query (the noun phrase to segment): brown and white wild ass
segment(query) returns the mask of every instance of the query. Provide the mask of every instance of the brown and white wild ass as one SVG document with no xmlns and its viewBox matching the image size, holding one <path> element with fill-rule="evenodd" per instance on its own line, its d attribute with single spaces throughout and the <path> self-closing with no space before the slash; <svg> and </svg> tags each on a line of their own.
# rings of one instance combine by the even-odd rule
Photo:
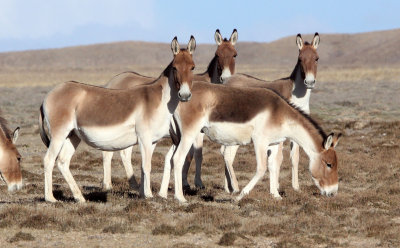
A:
<svg viewBox="0 0 400 248">
<path fill-rule="evenodd" d="M 219 29 L 217 29 L 214 36 L 216 44 L 218 45 L 215 55 L 209 64 L 206 71 L 200 74 L 194 74 L 193 81 L 203 81 L 218 84 L 225 82 L 229 77 L 235 73 L 235 58 L 237 54 L 235 47 L 238 37 L 238 33 L 236 29 L 234 29 L 229 39 L 223 39 Z M 149 77 L 130 71 L 128 72 L 124 72 L 113 77 L 106 85 L 107 88 L 118 89 L 127 89 L 135 87 L 139 85 L 148 84 L 152 83 L 156 78 Z M 196 164 L 195 186 L 199 188 L 204 188 L 201 178 L 202 151 L 203 139 L 197 139 L 198 142 L 191 148 L 186 161 L 191 161 L 194 155 Z M 132 146 L 120 151 L 120 155 L 126 172 L 127 177 L 132 187 L 136 187 L 136 181 L 133 172 L 131 161 L 131 156 L 133 147 Z M 103 162 L 104 172 L 103 187 L 106 189 L 112 189 L 111 174 L 111 163 L 113 152 L 103 151 Z M 182 178 L 184 187 L 190 187 L 187 178 L 190 162 L 184 165 Z"/>
<path fill-rule="evenodd" d="M 194 82 L 192 89 L 193 96 L 190 102 L 180 104 L 174 114 L 174 122 L 178 131 L 181 135 L 179 144 L 173 157 L 175 184 L 175 196 L 181 203 L 186 201 L 183 195 L 181 173 L 185 157 L 199 132 L 203 132 L 212 140 L 225 146 L 248 144 L 252 141 L 255 149 L 257 164 L 257 171 L 255 175 L 242 191 L 238 198 L 240 200 L 243 196 L 247 195 L 266 171 L 267 145 L 277 142 L 281 142 L 285 137 L 293 140 L 303 148 L 310 160 L 309 166 L 313 180 L 322 193 L 328 195 L 336 194 L 338 187 L 337 157 L 334 149 L 339 137 L 332 134 L 327 136 L 317 124 L 306 114 L 272 90 L 264 88 L 236 87 L 228 87 L 221 85 L 212 85 L 199 82 Z M 164 170 L 164 180 L 168 182 L 170 169 L 166 166 Z"/>
<path fill-rule="evenodd" d="M 318 61 L 319 57 L 317 51 L 320 40 L 319 34 L 315 33 L 312 43 L 304 42 L 300 34 L 297 34 L 296 41 L 299 51 L 298 60 L 293 71 L 289 77 L 269 82 L 243 74 L 236 74 L 227 81 L 225 85 L 232 86 L 260 87 L 273 89 L 306 113 L 310 113 L 309 103 L 311 92 L 315 85 L 316 79 Z M 279 191 L 279 172 L 283 157 L 282 152 L 283 142 L 268 147 L 268 166 L 270 174 L 270 192 L 275 198 L 280 198 Z M 224 160 L 226 164 L 226 172 L 225 185 L 226 191 L 239 192 L 237 180 L 232 165 L 238 146 L 231 146 L 227 147 L 221 146 L 221 152 L 224 156 Z M 299 148 L 298 144 L 292 141 L 291 144 L 291 151 L 290 155 L 292 163 L 292 185 L 295 190 L 299 190 L 298 176 Z"/>
<path fill-rule="evenodd" d="M 57 156 L 58 160 L 57 165 L 70 187 L 75 199 L 80 202 L 84 202 L 85 200 L 69 169 L 69 162 L 76 148 L 82 140 L 94 148 L 107 151 L 114 151 L 124 149 L 138 143 L 140 147 L 142 158 L 142 180 L 140 192 L 143 197 L 152 197 L 150 182 L 151 158 L 156 142 L 167 135 L 169 131 L 170 121 L 179 101 L 189 101 L 192 96 L 191 92 L 194 64 L 192 56 L 196 46 L 194 37 L 192 36 L 186 49 L 180 49 L 176 37 L 172 40 L 171 47 L 174 57 L 171 63 L 153 83 L 123 90 L 109 89 L 72 82 L 67 82 L 57 86 L 47 94 L 40 109 L 39 125 L 41 137 L 48 149 L 44 158 L 45 186 L 45 201 L 56 202 L 52 190 L 52 173 Z M 51 139 L 47 135 L 44 128 L 44 120 L 48 126 Z"/>
<path fill-rule="evenodd" d="M 21 156 L 16 148 L 15 144 L 18 138 L 19 130 L 19 126 L 12 132 L 7 126 L 7 122 L 4 118 L 0 116 L 0 176 L 3 181 L 7 184 L 9 192 L 10 191 L 18 190 L 22 188 L 22 177 L 20 165 Z"/>
</svg>

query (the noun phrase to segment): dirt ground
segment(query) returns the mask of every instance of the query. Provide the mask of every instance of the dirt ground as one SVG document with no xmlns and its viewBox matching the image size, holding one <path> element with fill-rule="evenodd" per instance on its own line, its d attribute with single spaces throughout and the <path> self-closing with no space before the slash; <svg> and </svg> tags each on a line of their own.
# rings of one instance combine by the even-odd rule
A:
<svg viewBox="0 0 400 248">
<path fill-rule="evenodd" d="M 18 148 L 23 157 L 22 167 L 25 186 L 21 191 L 9 195 L 4 184 L 0 184 L 0 247 L 123 247 L 216 247 L 220 245 L 242 247 L 400 247 L 400 151 L 399 147 L 400 129 L 400 83 L 394 81 L 354 80 L 350 82 L 329 80 L 319 81 L 311 98 L 311 111 L 326 132 L 341 131 L 344 135 L 337 148 L 339 159 L 339 191 L 337 196 L 330 198 L 320 196 L 311 179 L 306 156 L 302 153 L 299 175 L 301 191 L 297 192 L 291 188 L 291 169 L 286 145 L 280 180 L 282 200 L 274 200 L 269 193 L 269 178 L 267 173 L 250 194 L 238 203 L 234 201 L 235 196 L 224 192 L 223 185 L 224 168 L 218 145 L 205 141 L 203 169 L 203 181 L 207 189 L 188 191 L 186 197 L 189 204 L 179 204 L 173 197 L 173 186 L 171 182 L 168 201 L 157 196 L 162 174 L 164 156 L 170 144 L 167 139 L 159 143 L 154 153 L 152 167 L 152 188 L 155 198 L 144 200 L 139 198 L 137 191 L 130 189 L 118 154 L 114 155 L 113 166 L 113 190 L 106 192 L 101 189 L 102 173 L 101 152 L 84 145 L 80 146 L 71 163 L 71 171 L 88 201 L 84 204 L 75 203 L 68 187 L 57 168 L 54 169 L 53 180 L 56 198 L 61 201 L 53 205 L 44 201 L 42 158 L 46 150 L 38 134 L 38 107 L 51 86 L 0 87 L 0 106 L 11 127 L 21 126 Z M 255 159 L 252 145 L 239 149 L 234 165 L 241 189 L 255 173 Z M 140 178 L 140 155 L 136 146 L 132 158 L 136 178 Z M 193 186 L 194 168 L 190 169 L 189 181 Z"/>
</svg>

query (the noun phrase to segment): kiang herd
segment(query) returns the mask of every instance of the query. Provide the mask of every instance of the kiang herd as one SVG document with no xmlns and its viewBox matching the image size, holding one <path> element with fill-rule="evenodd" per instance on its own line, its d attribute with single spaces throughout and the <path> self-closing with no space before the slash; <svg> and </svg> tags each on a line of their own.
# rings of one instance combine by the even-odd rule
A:
<svg viewBox="0 0 400 248">
<path fill-rule="evenodd" d="M 142 162 L 141 170 L 140 195 L 146 198 L 152 197 L 151 184 L 151 161 L 153 152 L 159 140 L 170 136 L 173 144 L 165 156 L 164 171 L 159 196 L 167 198 L 171 169 L 174 171 L 175 198 L 180 202 L 186 202 L 182 189 L 189 187 L 187 176 L 190 164 L 194 157 L 196 167 L 195 187 L 204 188 L 201 178 L 202 150 L 204 136 L 221 145 L 220 151 L 225 160 L 225 191 L 239 194 L 236 199 L 240 200 L 249 193 L 266 172 L 268 163 L 270 183 L 270 193 L 276 198 L 281 198 L 279 191 L 279 174 L 283 156 L 283 141 L 290 139 L 290 156 L 292 163 L 292 188 L 299 190 L 298 173 L 299 147 L 303 148 L 309 159 L 309 168 L 313 181 L 323 195 L 332 196 L 338 192 L 338 160 L 335 149 L 341 135 L 326 134 L 310 116 L 309 99 L 315 84 L 319 56 L 317 50 L 320 40 L 317 32 L 310 43 L 304 41 L 299 33 L 295 39 L 299 51 L 297 63 L 289 77 L 269 82 L 246 74 L 235 74 L 236 45 L 238 34 L 236 28 L 229 39 L 223 38 L 217 29 L 215 35 L 217 49 L 206 71 L 200 74 L 192 74 L 195 67 L 193 56 L 196 46 L 195 38 L 191 37 L 186 48 L 181 48 L 176 37 L 170 42 L 173 58 L 158 78 L 147 77 L 134 72 L 126 72 L 116 75 L 103 88 L 72 81 L 59 84 L 46 95 L 39 112 L 39 131 L 42 141 L 48 148 L 44 158 L 44 195 L 47 202 L 56 202 L 52 186 L 52 172 L 56 164 L 69 186 L 77 202 L 86 202 L 69 169 L 71 158 L 81 141 L 102 151 L 104 172 L 103 185 L 104 189 L 111 189 L 111 162 L 114 151 L 119 151 L 131 188 L 138 188 L 131 162 L 132 146 L 139 144 Z M 10 191 L 20 189 L 22 185 L 20 162 L 21 157 L 15 146 L 19 128 L 11 133 L 4 118 L 0 118 L 0 176 L 7 184 Z M 239 145 L 254 144 L 257 165 L 255 175 L 240 193 L 237 180 L 232 165 Z"/>
</svg>

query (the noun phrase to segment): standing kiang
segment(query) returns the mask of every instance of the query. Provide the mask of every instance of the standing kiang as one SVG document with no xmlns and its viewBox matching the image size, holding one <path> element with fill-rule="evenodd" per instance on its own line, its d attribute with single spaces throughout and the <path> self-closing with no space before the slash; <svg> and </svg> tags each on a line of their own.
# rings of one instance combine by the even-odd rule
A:
<svg viewBox="0 0 400 248">
<path fill-rule="evenodd" d="M 195 81 L 202 81 L 217 84 L 224 83 L 229 77 L 235 73 L 235 60 L 237 53 L 235 46 L 238 39 L 238 33 L 236 29 L 234 29 L 229 39 L 223 38 L 218 28 L 214 33 L 214 38 L 217 45 L 217 49 L 205 72 L 198 74 L 194 74 L 193 79 Z M 145 76 L 135 72 L 129 71 L 118 74 L 115 76 L 106 84 L 106 88 L 119 89 L 127 89 L 135 87 L 139 85 L 150 84 L 154 82 L 155 78 Z M 195 157 L 196 166 L 195 181 L 195 186 L 199 188 L 205 188 L 201 179 L 202 152 L 203 142 L 203 138 L 196 140 L 195 144 L 190 148 L 189 154 L 183 169 L 183 186 L 186 188 L 190 188 L 189 184 L 187 180 L 187 176 L 191 160 Z M 132 188 L 137 188 L 137 183 L 134 176 L 131 161 L 131 156 L 133 147 L 132 146 L 120 151 L 121 160 L 126 172 L 126 174 Z M 104 172 L 103 187 L 108 190 L 112 188 L 111 175 L 111 163 L 113 152 L 109 151 L 103 151 L 103 162 Z M 170 156 L 173 151 L 173 148 L 168 154 L 165 162 L 169 164 Z M 164 189 L 169 186 L 165 184 L 162 188 Z M 166 191 L 161 194 L 165 195 Z"/>
<path fill-rule="evenodd" d="M 93 86 L 70 81 L 57 86 L 47 94 L 40 108 L 39 129 L 42 140 L 48 148 L 44 158 L 45 190 L 45 201 L 55 202 L 52 185 L 52 172 L 57 158 L 57 166 L 70 187 L 74 197 L 79 202 L 86 202 L 69 169 L 70 160 L 80 142 L 83 141 L 92 147 L 105 151 L 118 151 L 139 143 L 142 159 L 142 181 L 140 189 L 141 197 L 152 197 L 150 182 L 151 162 L 152 154 L 157 141 L 168 135 L 171 118 L 179 103 L 189 101 L 192 96 L 191 90 L 192 86 L 194 64 L 192 56 L 196 46 L 195 40 L 192 36 L 186 49 L 180 49 L 176 36 L 171 43 L 171 48 L 174 56 L 172 61 L 156 80 L 149 84 L 140 86 L 130 89 L 119 90 Z M 48 128 L 49 136 L 45 130 L 45 124 Z"/>
</svg>

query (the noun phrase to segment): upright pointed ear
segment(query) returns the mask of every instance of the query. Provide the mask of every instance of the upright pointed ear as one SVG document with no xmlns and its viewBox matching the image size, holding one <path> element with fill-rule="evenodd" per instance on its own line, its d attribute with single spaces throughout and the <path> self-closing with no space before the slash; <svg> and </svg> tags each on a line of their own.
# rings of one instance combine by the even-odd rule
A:
<svg viewBox="0 0 400 248">
<path fill-rule="evenodd" d="M 236 29 L 234 29 L 231 35 L 230 40 L 231 44 L 234 46 L 236 43 L 238 39 L 238 33 Z"/>
<path fill-rule="evenodd" d="M 330 134 L 329 134 L 324 143 L 324 147 L 326 151 L 327 150 L 331 147 L 333 140 L 333 138 L 334 134 L 332 133 Z"/>
<path fill-rule="evenodd" d="M 296 43 L 300 51 L 303 47 L 303 43 L 304 45 L 303 40 L 300 33 L 298 35 L 297 33 L 296 42 Z"/>
<path fill-rule="evenodd" d="M 192 34 L 188 44 L 187 49 L 188 50 L 190 54 L 194 54 L 193 53 L 195 50 L 196 46 L 196 42 L 194 37 L 193 36 Z"/>
<path fill-rule="evenodd" d="M 12 139 L 11 139 L 13 144 L 15 144 L 19 136 L 19 133 L 20 127 L 17 127 L 12 134 Z"/>
<path fill-rule="evenodd" d="M 175 36 L 171 43 L 171 48 L 174 55 L 177 55 L 179 53 L 180 49 L 180 47 L 176 36 Z"/>
<path fill-rule="evenodd" d="M 337 145 L 339 141 L 342 136 L 342 133 L 339 133 L 339 134 L 333 137 L 332 146 L 335 148 Z"/>
<path fill-rule="evenodd" d="M 318 33 L 316 32 L 314 37 L 312 41 L 312 47 L 315 49 L 317 49 L 320 42 L 320 38 Z"/>
<path fill-rule="evenodd" d="M 215 41 L 218 46 L 222 43 L 223 39 L 220 33 L 219 29 L 217 29 L 214 36 L 215 40 Z"/>
</svg>

